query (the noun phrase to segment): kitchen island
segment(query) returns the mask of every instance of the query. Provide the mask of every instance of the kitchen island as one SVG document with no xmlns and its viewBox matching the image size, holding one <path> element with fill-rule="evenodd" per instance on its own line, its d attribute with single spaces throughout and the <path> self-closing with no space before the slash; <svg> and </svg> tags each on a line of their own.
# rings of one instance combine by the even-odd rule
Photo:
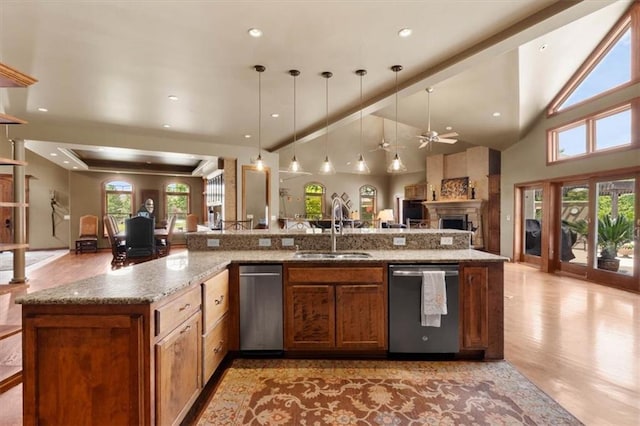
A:
<svg viewBox="0 0 640 426">
<path fill-rule="evenodd" d="M 95 423 L 98 418 L 109 424 L 176 424 L 183 418 L 227 352 L 238 350 L 238 267 L 242 264 L 282 264 L 285 270 L 299 269 L 339 268 L 344 275 L 351 268 L 376 268 L 383 273 L 379 288 L 386 303 L 386 268 L 389 263 L 452 263 L 461 265 L 461 339 L 460 356 L 499 359 L 503 357 L 502 324 L 502 269 L 504 258 L 469 249 L 441 250 L 364 250 L 372 256 L 365 259 L 339 259 L 313 260 L 296 259 L 296 250 L 263 250 L 192 251 L 113 271 L 107 274 L 23 296 L 17 302 L 23 304 L 24 424 L 53 423 L 76 424 Z M 387 342 L 385 330 L 380 345 L 373 353 L 385 351 Z M 386 304 L 377 315 L 381 321 L 386 321 Z M 368 349 L 360 348 L 356 353 L 367 357 Z M 328 351 L 324 348 L 318 355 L 326 356 Z"/>
</svg>

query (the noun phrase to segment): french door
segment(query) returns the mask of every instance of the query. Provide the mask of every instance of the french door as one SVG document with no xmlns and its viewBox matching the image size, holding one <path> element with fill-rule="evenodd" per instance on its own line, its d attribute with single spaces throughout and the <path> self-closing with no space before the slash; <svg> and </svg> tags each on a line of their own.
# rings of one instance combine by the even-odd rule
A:
<svg viewBox="0 0 640 426">
<path fill-rule="evenodd" d="M 638 195 L 640 191 L 640 172 L 636 169 L 630 172 L 610 173 L 551 180 L 516 187 L 516 216 L 514 236 L 515 245 L 514 250 L 515 259 L 538 266 L 545 272 L 559 271 L 614 287 L 640 292 L 640 201 Z"/>
</svg>

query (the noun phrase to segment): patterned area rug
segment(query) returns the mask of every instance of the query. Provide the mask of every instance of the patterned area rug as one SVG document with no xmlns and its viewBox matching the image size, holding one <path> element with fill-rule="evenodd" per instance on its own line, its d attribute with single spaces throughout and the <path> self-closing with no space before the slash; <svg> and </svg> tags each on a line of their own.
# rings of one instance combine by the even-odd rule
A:
<svg viewBox="0 0 640 426">
<path fill-rule="evenodd" d="M 507 361 L 491 362 L 370 361 L 316 360 L 257 360 L 237 359 L 226 372 L 218 387 L 198 421 L 199 425 L 482 425 L 581 425 L 579 421 L 520 374 Z"/>
</svg>

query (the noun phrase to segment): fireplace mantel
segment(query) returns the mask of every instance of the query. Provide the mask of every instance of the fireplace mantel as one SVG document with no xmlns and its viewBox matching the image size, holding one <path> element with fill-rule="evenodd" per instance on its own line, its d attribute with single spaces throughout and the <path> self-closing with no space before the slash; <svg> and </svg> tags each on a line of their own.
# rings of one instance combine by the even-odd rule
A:
<svg viewBox="0 0 640 426">
<path fill-rule="evenodd" d="M 422 204 L 428 209 L 431 228 L 438 228 L 441 217 L 464 215 L 473 228 L 472 245 L 475 248 L 480 249 L 484 247 L 483 209 L 486 201 L 479 199 L 467 199 L 465 200 L 452 200 L 424 201 Z"/>
</svg>

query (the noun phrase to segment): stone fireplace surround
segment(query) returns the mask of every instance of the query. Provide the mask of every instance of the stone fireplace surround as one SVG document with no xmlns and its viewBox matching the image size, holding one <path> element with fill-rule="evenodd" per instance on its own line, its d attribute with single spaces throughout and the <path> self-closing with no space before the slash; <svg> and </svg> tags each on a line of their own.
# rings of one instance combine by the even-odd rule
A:
<svg viewBox="0 0 640 426">
<path fill-rule="evenodd" d="M 484 245 L 483 209 L 485 204 L 483 200 L 470 199 L 466 200 L 455 200 L 433 201 L 426 201 L 422 203 L 428 210 L 431 229 L 437 229 L 441 218 L 451 216 L 466 216 L 468 224 L 474 228 L 472 236 L 472 247 L 476 249 L 482 249 Z"/>
</svg>

